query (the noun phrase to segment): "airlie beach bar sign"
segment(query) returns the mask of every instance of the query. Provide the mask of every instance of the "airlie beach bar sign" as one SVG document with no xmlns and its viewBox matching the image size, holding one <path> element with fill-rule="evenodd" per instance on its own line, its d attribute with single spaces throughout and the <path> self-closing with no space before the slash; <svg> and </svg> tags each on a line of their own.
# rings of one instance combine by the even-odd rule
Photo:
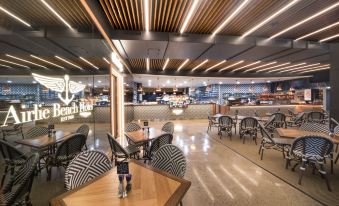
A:
<svg viewBox="0 0 339 206">
<path fill-rule="evenodd" d="M 69 80 L 68 75 L 65 75 L 64 79 L 60 78 L 56 78 L 41 76 L 42 75 L 33 74 L 33 77 L 40 83 L 46 87 L 54 91 L 58 92 L 58 96 L 61 101 L 65 103 L 66 106 L 62 106 L 58 103 L 52 104 L 52 107 L 43 107 L 40 105 L 34 104 L 33 108 L 32 110 L 24 111 L 17 112 L 13 105 L 10 106 L 7 112 L 6 117 L 4 121 L 0 126 L 7 126 L 9 121 L 15 124 L 25 123 L 35 121 L 43 120 L 47 120 L 51 118 L 60 118 L 60 122 L 61 122 L 76 118 L 74 116 L 82 113 L 89 112 L 93 110 L 93 105 L 84 102 L 80 102 L 77 104 L 74 102 L 72 102 L 75 94 L 85 89 L 85 85 L 80 84 Z M 61 95 L 64 93 L 64 96 Z"/>
</svg>

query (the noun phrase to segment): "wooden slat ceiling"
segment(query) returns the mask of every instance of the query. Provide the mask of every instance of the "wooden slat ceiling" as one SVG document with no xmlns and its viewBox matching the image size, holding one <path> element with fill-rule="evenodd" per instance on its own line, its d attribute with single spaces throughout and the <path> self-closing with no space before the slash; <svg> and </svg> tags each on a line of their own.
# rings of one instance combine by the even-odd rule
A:
<svg viewBox="0 0 339 206">
<path fill-rule="evenodd" d="M 36 28 L 48 26 L 60 26 L 65 27 L 64 24 L 47 9 L 40 0 L 0 0 L 0 5 L 12 12 L 16 15 L 20 17 Z M 92 24 L 89 16 L 85 10 L 82 6 L 79 0 L 46 0 L 46 2 L 52 6 L 72 27 L 87 30 L 92 28 Z M 0 11 L 0 25 L 7 28 L 17 26 L 25 27 L 25 26 L 9 17 Z"/>
<path fill-rule="evenodd" d="M 196 10 L 187 27 L 185 33 L 206 34 L 211 34 L 242 2 L 238 0 L 200 0 Z M 191 5 L 194 0 L 150 0 L 150 31 L 165 32 L 179 32 Z M 129 30 L 144 31 L 144 6 L 142 0 L 122 0 L 118 1 L 104 0 L 100 0 L 101 5 L 113 29 L 122 30 Z M 225 28 L 221 30 L 219 34 L 230 35 L 241 35 L 260 22 L 290 2 L 289 0 L 251 0 L 245 7 L 235 18 L 233 18 Z M 336 2 L 332 0 L 302 0 L 252 34 L 253 36 L 268 37 L 278 32 Z M 335 22 L 339 20 L 339 8 L 338 8 L 315 19 L 281 36 L 287 38 L 296 38 L 303 35 Z M 317 40 L 327 37 L 329 33 L 323 32 L 317 35 L 309 37 L 310 40 Z M 339 33 L 339 27 L 335 27 L 331 33 Z"/>
<path fill-rule="evenodd" d="M 244 62 L 231 67 L 220 73 L 221 74 L 240 74 L 246 72 L 249 74 L 257 73 L 256 72 L 261 69 L 266 69 L 275 66 L 277 66 L 269 70 L 277 70 L 277 71 L 272 72 L 272 74 L 282 72 L 284 67 L 292 72 L 291 68 L 304 67 L 299 69 L 307 69 L 307 65 L 312 65 L 312 63 L 302 65 L 293 67 L 292 66 L 300 64 L 300 62 L 281 66 L 278 66 L 277 65 L 283 64 L 283 62 L 276 63 L 271 65 L 263 66 L 264 65 L 272 62 L 263 62 L 235 71 L 238 68 L 254 63 L 255 62 L 244 61 Z M 195 75 L 200 74 L 211 74 L 219 72 L 219 70 L 223 69 L 240 61 L 227 61 L 221 64 L 207 72 L 206 70 L 211 67 L 221 62 L 222 61 L 217 61 L 213 60 L 209 61 L 194 71 L 191 70 L 204 61 L 205 60 L 190 60 L 181 70 L 181 71 L 194 73 Z M 146 71 L 146 59 L 130 59 L 130 63 L 132 67 L 132 72 L 135 73 L 160 72 L 161 72 L 166 60 L 162 59 L 150 59 L 150 67 L 149 71 Z M 186 60 L 178 59 L 170 59 L 168 64 L 165 70 L 169 72 L 176 72 L 180 65 Z M 311 66 L 309 67 L 316 67 L 321 66 L 325 67 L 327 64 L 322 63 L 317 65 Z M 269 72 L 268 70 L 260 72 L 261 74 Z M 246 71 L 252 69 L 256 67 L 261 67 L 254 70 Z M 284 72 L 284 74 L 288 74 L 290 72 Z"/>
</svg>

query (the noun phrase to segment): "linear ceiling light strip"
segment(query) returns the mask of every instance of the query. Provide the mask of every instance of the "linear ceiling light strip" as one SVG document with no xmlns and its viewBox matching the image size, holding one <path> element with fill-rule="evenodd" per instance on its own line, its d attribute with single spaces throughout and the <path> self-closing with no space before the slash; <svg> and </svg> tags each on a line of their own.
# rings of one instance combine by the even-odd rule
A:
<svg viewBox="0 0 339 206">
<path fill-rule="evenodd" d="M 198 4 L 199 0 L 193 0 L 193 3 L 189 10 L 189 11 L 180 30 L 180 33 L 182 33 L 186 30 L 188 23 L 192 17 L 194 12 L 195 11 Z"/>
<path fill-rule="evenodd" d="M 180 67 L 176 70 L 179 71 L 188 63 L 189 59 L 187 59 L 179 66 Z"/>
<path fill-rule="evenodd" d="M 303 65 L 307 64 L 305 63 L 300 63 L 298 64 L 297 64 L 285 67 L 281 68 L 268 71 L 267 73 L 270 73 L 283 70 L 285 69 L 297 67 Z"/>
<path fill-rule="evenodd" d="M 54 57 L 68 64 L 73 66 L 82 70 L 83 68 L 65 59 L 61 57 L 57 56 Z"/>
<path fill-rule="evenodd" d="M 222 61 L 218 63 L 213 66 L 212 66 L 205 70 L 208 71 L 209 71 L 224 63 L 227 61 L 225 60 Z"/>
<path fill-rule="evenodd" d="M 296 39 L 296 41 L 307 38 L 308 37 L 321 32 L 332 28 L 339 25 L 339 21 L 337 22 L 322 28 L 315 31 L 302 36 Z"/>
<path fill-rule="evenodd" d="M 295 73 L 303 71 L 305 71 L 313 69 L 317 69 L 325 67 L 329 67 L 331 65 L 327 64 L 325 65 L 315 66 L 306 68 L 293 71 L 289 72 L 290 73 Z"/>
<path fill-rule="evenodd" d="M 323 39 L 319 40 L 319 42 L 324 42 L 337 38 L 339 38 L 339 34 L 335 34 L 335 35 L 327 37 Z"/>
<path fill-rule="evenodd" d="M 233 19 L 245 6 L 249 1 L 250 0 L 245 0 L 230 14 L 231 15 L 227 17 L 221 25 L 217 27 L 217 28 L 212 34 L 212 35 L 216 35 L 218 33 Z"/>
<path fill-rule="evenodd" d="M 224 68 L 220 70 L 219 71 L 219 72 L 224 71 L 235 66 L 244 62 L 242 59 L 241 61 L 239 61 L 235 63 L 225 67 L 226 68 Z"/>
<path fill-rule="evenodd" d="M 39 60 L 52 65 L 60 68 L 65 69 L 64 67 L 54 63 L 41 58 L 34 55 L 29 55 L 32 57 Z"/>
<path fill-rule="evenodd" d="M 24 59 L 14 56 L 7 54 L 6 55 L 6 56 L 20 61 L 28 63 L 33 65 L 47 69 L 48 68 L 44 66 L 30 61 Z"/>
<path fill-rule="evenodd" d="M 86 59 L 82 57 L 78 57 L 82 60 L 96 69 L 99 70 L 99 68 L 95 65 Z"/>
<path fill-rule="evenodd" d="M 285 63 L 281 64 L 266 68 L 255 71 L 258 73 L 259 72 L 268 71 L 268 70 L 283 66 L 290 64 L 290 62 Z"/>
<path fill-rule="evenodd" d="M 291 26 L 275 34 L 268 38 L 270 39 L 275 38 L 295 28 L 309 21 L 310 21 L 315 18 L 330 11 L 339 6 L 339 2 L 335 2 L 337 3 L 330 5 L 332 6 L 327 7 L 316 13 Z"/>
<path fill-rule="evenodd" d="M 11 17 L 25 25 L 25 26 L 30 27 L 31 27 L 31 25 L 19 17 L 8 10 L 4 8 L 1 6 L 0 5 L 0 10 L 2 11 Z"/>
<path fill-rule="evenodd" d="M 261 68 L 265 67 L 266 66 L 273 65 L 271 64 L 275 64 L 278 62 L 271 62 L 269 63 L 255 67 L 244 71 L 244 73 L 255 70 Z"/>
<path fill-rule="evenodd" d="M 169 58 L 167 58 L 163 66 L 162 70 L 164 71 L 166 68 L 169 62 Z"/>
<path fill-rule="evenodd" d="M 201 63 L 192 69 L 192 71 L 194 71 L 202 66 L 209 61 L 208 60 L 207 58 L 206 60 L 205 60 Z"/>
<path fill-rule="evenodd" d="M 13 67 L 7 65 L 1 64 L 0 63 L 0 67 L 4 67 L 11 68 Z"/>
<path fill-rule="evenodd" d="M 104 56 L 103 59 L 106 63 L 110 65 L 110 63 Z"/>
<path fill-rule="evenodd" d="M 1 61 L 11 64 L 23 67 L 30 69 L 31 68 L 25 65 L 20 64 L 10 61 L 2 59 L 0 59 L 0 61 Z"/>
<path fill-rule="evenodd" d="M 261 22 L 243 34 L 242 37 L 245 37 L 249 35 L 260 28 L 261 27 L 270 21 L 284 12 L 294 5 L 301 0 L 293 0 L 282 8 L 272 14 L 272 15 L 265 19 Z"/>
<path fill-rule="evenodd" d="M 62 17 L 57 13 L 57 11 L 52 8 L 45 0 L 41 0 L 41 1 L 44 5 L 46 7 L 61 21 L 65 24 L 68 28 L 73 29 L 69 23 Z"/>
<path fill-rule="evenodd" d="M 146 68 L 148 72 L 150 69 L 150 59 L 148 58 L 146 58 Z"/>
<path fill-rule="evenodd" d="M 144 13 L 145 25 L 145 31 L 148 32 L 149 32 L 150 28 L 149 30 L 149 0 L 144 0 L 144 7 L 145 15 Z"/>
<path fill-rule="evenodd" d="M 317 71 L 328 70 L 331 68 L 329 67 L 324 67 L 326 68 L 316 69 L 307 71 L 299 72 L 301 73 L 304 74 L 302 73 L 316 72 Z"/>
<path fill-rule="evenodd" d="M 261 61 L 256 61 L 256 62 L 246 65 L 236 69 L 232 70 L 232 72 L 238 71 L 245 68 L 255 65 L 259 63 L 261 63 Z"/>
<path fill-rule="evenodd" d="M 321 64 L 319 63 L 314 63 L 316 64 L 312 64 L 308 65 L 295 68 L 288 69 L 280 71 L 277 73 L 282 73 L 291 71 L 300 69 L 314 66 L 319 65 Z"/>
</svg>

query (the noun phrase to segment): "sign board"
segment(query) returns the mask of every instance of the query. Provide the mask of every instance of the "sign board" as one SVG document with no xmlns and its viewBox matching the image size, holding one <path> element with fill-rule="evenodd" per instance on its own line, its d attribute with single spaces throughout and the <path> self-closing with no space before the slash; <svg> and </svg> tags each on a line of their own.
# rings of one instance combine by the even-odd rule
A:
<svg viewBox="0 0 339 206">
<path fill-rule="evenodd" d="M 304 92 L 304 100 L 307 101 L 311 101 L 312 100 L 311 89 L 305 89 Z"/>
</svg>

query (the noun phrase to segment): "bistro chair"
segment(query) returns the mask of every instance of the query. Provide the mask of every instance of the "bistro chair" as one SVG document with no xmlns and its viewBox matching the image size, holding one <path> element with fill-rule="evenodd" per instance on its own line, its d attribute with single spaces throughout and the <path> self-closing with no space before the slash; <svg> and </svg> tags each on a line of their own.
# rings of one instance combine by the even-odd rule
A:
<svg viewBox="0 0 339 206">
<path fill-rule="evenodd" d="M 172 134 L 174 133 L 174 123 L 172 122 L 168 122 L 164 124 L 161 130 L 162 132 Z"/>
<path fill-rule="evenodd" d="M 94 150 L 89 151 L 84 151 L 77 155 L 69 164 L 65 172 L 65 185 L 67 190 L 71 190 L 99 176 L 108 171 L 112 168 L 112 164 L 106 154 L 100 151 Z"/>
<path fill-rule="evenodd" d="M 146 147 L 144 158 L 144 160 L 145 164 L 147 160 L 150 161 L 151 161 L 154 155 L 158 150 L 161 146 L 168 144 L 172 144 L 173 136 L 172 134 L 162 134 L 156 138 L 151 142 L 151 146 L 147 148 Z"/>
<path fill-rule="evenodd" d="M 24 139 L 24 136 L 22 128 L 23 124 L 19 123 L 21 124 L 14 124 L 13 128 L 8 128 L 1 130 L 3 135 L 3 140 L 6 140 L 7 137 L 12 136 L 18 136 L 18 135 L 22 136 L 22 139 Z"/>
<path fill-rule="evenodd" d="M 247 117 L 243 119 L 242 119 L 240 123 L 239 130 L 240 138 L 244 139 L 243 140 L 243 145 L 245 142 L 245 135 L 249 135 L 255 142 L 255 144 L 257 144 L 257 140 L 256 142 L 257 136 L 258 124 L 258 120 L 252 117 Z"/>
<path fill-rule="evenodd" d="M 304 120 L 305 113 L 303 112 L 298 113 L 297 115 L 290 117 L 292 118 L 288 121 L 286 121 L 287 126 L 292 127 L 299 127 L 303 124 Z"/>
<path fill-rule="evenodd" d="M 111 160 L 112 163 L 114 159 L 115 164 L 116 166 L 118 162 L 122 162 L 117 159 L 122 158 L 124 159 L 121 161 L 125 161 L 133 156 L 135 158 L 139 158 L 140 149 L 137 147 L 133 145 L 129 145 L 126 147 L 122 147 L 116 139 L 109 133 L 107 133 L 107 135 L 111 150 L 112 153 Z"/>
<path fill-rule="evenodd" d="M 282 113 L 278 112 L 274 113 L 271 115 L 274 116 L 273 126 L 276 128 L 284 128 L 282 127 L 286 128 L 286 115 Z"/>
<path fill-rule="evenodd" d="M 183 152 L 182 153 L 181 149 L 174 145 L 168 144 L 159 148 L 159 149 L 154 156 L 152 160 L 151 165 L 155 168 L 159 169 L 177 177 L 182 178 L 184 177 L 186 171 L 187 165 L 186 159 Z M 182 203 L 180 200 L 180 205 L 182 205 Z"/>
<path fill-rule="evenodd" d="M 128 123 L 126 127 L 126 132 L 132 132 L 137 131 L 142 129 L 139 124 L 135 123 Z M 128 143 L 129 145 L 133 145 L 139 148 L 142 146 L 146 147 L 146 145 L 145 144 L 141 142 L 142 143 L 136 143 L 127 135 L 125 135 Z"/>
<path fill-rule="evenodd" d="M 313 112 L 309 112 L 307 115 L 307 122 L 320 123 L 325 123 L 325 117 L 324 113 L 317 111 L 311 111 Z"/>
<path fill-rule="evenodd" d="M 215 118 L 213 118 L 209 113 L 208 115 L 208 122 L 209 120 L 208 125 L 207 132 L 210 131 L 211 131 L 212 127 L 217 127 L 218 128 L 219 127 L 219 123 L 217 122 Z"/>
<path fill-rule="evenodd" d="M 230 141 L 232 137 L 232 135 L 233 119 L 229 116 L 220 116 L 218 122 L 219 120 L 219 124 L 218 133 L 220 136 L 220 140 L 222 136 L 222 132 L 225 132 L 228 137 L 229 135 Z"/>
<path fill-rule="evenodd" d="M 315 122 L 306 122 L 302 124 L 299 129 L 301 130 L 315 132 L 320 132 L 328 134 L 330 133 L 329 125 Z"/>
<path fill-rule="evenodd" d="M 276 116 L 271 115 L 270 117 L 263 125 L 266 130 L 271 133 L 274 133 L 275 129 L 274 125 L 273 124 L 275 117 Z"/>
<path fill-rule="evenodd" d="M 65 168 L 66 168 L 68 164 L 75 156 L 81 152 L 86 142 L 86 138 L 84 134 L 76 133 L 72 134 L 69 138 L 62 142 L 58 148 L 57 149 L 55 154 L 48 156 L 46 160 L 47 180 L 51 180 L 52 167 L 57 167 L 61 166 Z"/>
<path fill-rule="evenodd" d="M 274 134 L 268 132 L 263 124 L 259 122 L 259 127 L 262 137 L 261 143 L 259 149 L 259 153 L 261 161 L 263 158 L 265 148 L 266 149 L 273 149 L 282 152 L 283 157 L 285 160 L 286 154 L 288 154 L 288 153 L 291 143 L 292 145 L 293 139 L 281 138 L 274 137 Z"/>
<path fill-rule="evenodd" d="M 297 164 L 301 165 L 300 167 L 298 184 L 301 185 L 302 177 L 308 166 L 311 166 L 313 169 L 313 171 L 317 169 L 321 176 L 325 179 L 327 186 L 328 190 L 331 191 L 331 189 L 327 175 L 324 165 L 325 165 L 325 159 L 332 155 L 333 149 L 333 141 L 330 139 L 325 137 L 309 135 L 310 136 L 305 136 L 295 139 L 291 146 L 291 148 L 287 158 L 286 159 L 286 169 L 292 160 L 297 161 Z M 332 159 L 331 164 L 332 166 L 333 161 Z M 294 167 L 292 170 L 294 170 L 295 166 Z"/>
<path fill-rule="evenodd" d="M 0 148 L 1 154 L 4 160 L 5 164 L 5 169 L 2 177 L 0 189 L 3 186 L 5 179 L 9 171 L 10 171 L 10 174 L 13 175 L 15 171 L 16 168 L 24 164 L 27 159 L 27 158 L 24 153 L 23 153 L 13 146 L 7 142 L 2 140 L 0 140 Z"/>
<path fill-rule="evenodd" d="M 36 166 L 39 159 L 38 154 L 34 153 L 26 159 L 15 174 L 11 178 L 10 180 L 4 187 L 0 192 L 0 204 L 5 206 L 20 205 L 31 205 L 30 194 L 34 178 L 34 175 L 36 170 Z"/>
<path fill-rule="evenodd" d="M 88 135 L 90 130 L 89 126 L 87 124 L 83 124 L 76 130 L 75 134 L 76 133 L 84 134 L 86 138 L 86 143 L 87 141 Z M 87 145 L 85 142 L 85 148 L 87 151 L 88 147 L 87 149 Z"/>
</svg>

